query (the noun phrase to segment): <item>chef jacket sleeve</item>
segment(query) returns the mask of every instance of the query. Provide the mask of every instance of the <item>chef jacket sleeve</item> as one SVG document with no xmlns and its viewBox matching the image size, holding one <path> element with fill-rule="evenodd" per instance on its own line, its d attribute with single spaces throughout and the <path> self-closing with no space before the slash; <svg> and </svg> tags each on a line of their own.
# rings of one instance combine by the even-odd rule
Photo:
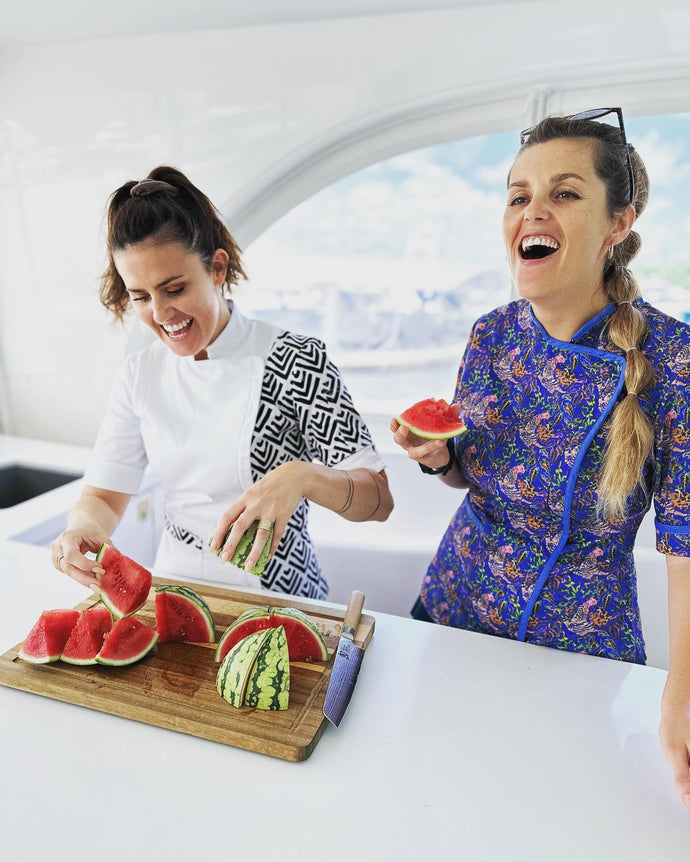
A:
<svg viewBox="0 0 690 862">
<path fill-rule="evenodd" d="M 686 376 L 682 374 L 671 381 L 670 394 L 660 428 L 657 432 L 655 446 L 655 509 L 656 541 L 657 548 L 661 553 L 678 556 L 690 556 L 690 406 Z"/>
<path fill-rule="evenodd" d="M 121 493 L 136 494 L 148 462 L 140 429 L 140 422 L 133 405 L 133 395 L 137 356 L 129 356 L 118 372 L 106 412 L 98 433 L 92 457 L 84 478 L 85 484 Z"/>
<path fill-rule="evenodd" d="M 315 338 L 305 337 L 293 365 L 290 388 L 297 421 L 311 458 L 326 465 L 340 469 L 371 468 L 378 472 L 385 467 L 373 443 L 369 430 L 355 407 L 338 369 L 328 358 L 324 343 Z"/>
</svg>

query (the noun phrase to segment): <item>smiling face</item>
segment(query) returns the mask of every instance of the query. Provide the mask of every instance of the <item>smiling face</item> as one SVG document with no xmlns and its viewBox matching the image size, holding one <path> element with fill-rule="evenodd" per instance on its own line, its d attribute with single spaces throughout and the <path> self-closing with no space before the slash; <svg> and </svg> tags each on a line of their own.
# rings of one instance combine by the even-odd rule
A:
<svg viewBox="0 0 690 862">
<path fill-rule="evenodd" d="M 608 304 L 603 289 L 603 270 L 608 246 L 622 241 L 632 225 L 632 206 L 624 216 L 610 216 L 606 204 L 606 187 L 596 173 L 594 165 L 594 141 L 586 138 L 568 138 L 553 140 L 527 147 L 520 152 L 510 172 L 507 204 L 503 221 L 504 238 L 511 272 L 519 294 L 530 301 L 541 320 L 540 310 L 546 318 L 557 313 L 583 323 Z"/>
<path fill-rule="evenodd" d="M 224 249 L 217 249 L 212 260 L 212 271 L 208 270 L 199 256 L 186 250 L 182 244 L 176 242 L 160 244 L 147 240 L 113 253 L 114 263 L 125 285 L 137 317 L 146 325 L 172 350 L 180 356 L 196 356 L 215 340 L 229 320 L 229 311 L 220 289 L 225 279 L 228 257 Z"/>
</svg>

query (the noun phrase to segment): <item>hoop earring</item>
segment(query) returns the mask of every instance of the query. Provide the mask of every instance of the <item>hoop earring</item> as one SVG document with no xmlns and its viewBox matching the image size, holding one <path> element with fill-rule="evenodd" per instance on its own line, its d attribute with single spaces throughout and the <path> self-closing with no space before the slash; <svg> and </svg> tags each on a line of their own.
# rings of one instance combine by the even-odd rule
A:
<svg viewBox="0 0 690 862">
<path fill-rule="evenodd" d="M 609 245 L 608 248 L 608 259 L 612 261 L 614 254 L 614 245 Z"/>
</svg>

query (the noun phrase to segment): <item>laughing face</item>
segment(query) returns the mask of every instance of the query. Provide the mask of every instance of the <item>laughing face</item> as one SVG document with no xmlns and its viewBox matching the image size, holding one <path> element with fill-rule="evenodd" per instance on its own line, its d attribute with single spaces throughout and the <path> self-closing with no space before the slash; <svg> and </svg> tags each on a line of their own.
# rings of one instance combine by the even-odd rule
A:
<svg viewBox="0 0 690 862">
<path fill-rule="evenodd" d="M 208 269 L 197 254 L 188 252 L 182 244 L 176 242 L 160 244 L 147 240 L 114 253 L 113 258 L 116 267 L 123 280 L 137 317 L 144 323 L 172 350 L 180 356 L 196 356 L 206 349 L 222 331 L 229 319 L 229 311 L 220 289 L 225 279 L 228 257 L 223 249 L 217 249 L 211 262 L 212 270 Z"/>
<path fill-rule="evenodd" d="M 518 156 L 510 172 L 507 204 L 503 221 L 504 236 L 511 272 L 519 294 L 530 301 L 541 320 L 540 310 L 547 319 L 556 313 L 572 317 L 575 325 L 588 319 L 608 304 L 603 289 L 603 270 L 608 246 L 622 241 L 632 226 L 632 206 L 624 216 L 610 216 L 606 204 L 606 188 L 594 168 L 594 143 L 587 138 L 553 140 L 525 148 Z"/>
</svg>

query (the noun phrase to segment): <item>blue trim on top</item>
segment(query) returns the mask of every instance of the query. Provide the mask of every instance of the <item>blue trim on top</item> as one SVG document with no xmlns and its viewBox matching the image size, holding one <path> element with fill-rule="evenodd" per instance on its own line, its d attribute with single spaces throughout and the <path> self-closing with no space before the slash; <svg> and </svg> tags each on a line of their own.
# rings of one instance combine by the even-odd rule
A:
<svg viewBox="0 0 690 862">
<path fill-rule="evenodd" d="M 529 303 L 529 310 L 531 319 L 533 323 L 538 329 L 545 339 L 555 345 L 564 345 L 572 348 L 576 346 L 575 342 L 586 334 L 591 329 L 613 313 L 617 306 L 615 303 L 610 303 L 600 312 L 595 317 L 588 321 L 573 335 L 569 341 L 563 341 L 552 336 L 548 333 L 541 322 L 536 317 L 532 305 Z M 618 356 L 620 355 L 594 349 L 594 353 L 600 353 L 611 356 Z M 588 348 L 581 347 L 583 350 Z"/>
<path fill-rule="evenodd" d="M 657 531 L 661 533 L 668 533 L 674 535 L 690 534 L 690 526 L 680 526 L 666 525 L 655 519 L 655 526 Z"/>
<path fill-rule="evenodd" d="M 619 379 L 615 390 L 606 408 L 590 429 L 579 450 L 569 474 L 566 486 L 564 512 L 562 521 L 563 529 L 558 544 L 546 562 L 537 580 L 531 595 L 522 614 L 518 631 L 518 640 L 525 641 L 527 628 L 532 612 L 547 579 L 551 571 L 567 542 L 570 530 L 570 516 L 575 487 L 580 467 L 589 446 L 613 408 L 624 385 L 625 365 L 625 357 L 606 351 L 561 341 L 550 336 L 534 317 L 535 322 L 541 329 L 549 342 L 581 353 L 598 356 L 612 360 L 619 366 Z M 608 312 L 609 306 L 585 326 L 588 329 L 598 320 Z M 583 327 L 576 335 L 584 332 Z"/>
</svg>

